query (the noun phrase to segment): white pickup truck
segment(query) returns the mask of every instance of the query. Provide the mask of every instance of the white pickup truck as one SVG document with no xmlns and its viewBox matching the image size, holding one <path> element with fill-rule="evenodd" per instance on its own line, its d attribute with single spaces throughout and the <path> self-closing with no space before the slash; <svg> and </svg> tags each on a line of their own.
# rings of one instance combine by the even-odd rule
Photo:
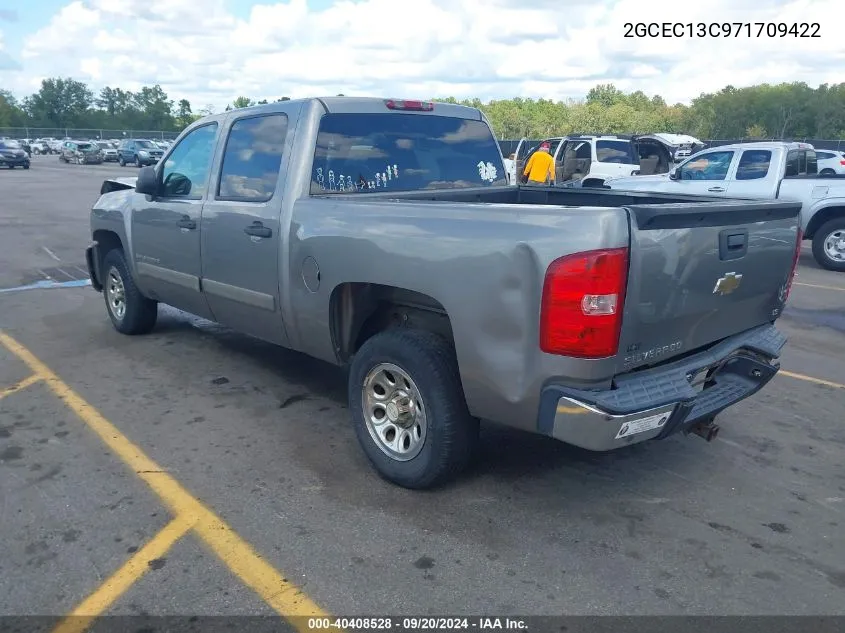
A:
<svg viewBox="0 0 845 633">
<path fill-rule="evenodd" d="M 735 198 L 774 199 L 802 202 L 801 227 L 805 240 L 811 240 L 814 257 L 821 266 L 829 270 L 845 272 L 845 175 L 818 175 L 816 154 L 812 145 L 801 143 L 775 142 L 759 142 L 719 146 L 698 152 L 667 173 L 649 176 L 619 177 L 606 179 L 605 186 L 615 190 L 643 191 L 705 195 Z"/>
</svg>

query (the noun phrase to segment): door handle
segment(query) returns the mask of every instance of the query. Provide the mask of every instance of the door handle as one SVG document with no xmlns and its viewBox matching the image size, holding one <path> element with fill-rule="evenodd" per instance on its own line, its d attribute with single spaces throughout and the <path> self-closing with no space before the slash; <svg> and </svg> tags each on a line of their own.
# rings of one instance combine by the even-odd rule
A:
<svg viewBox="0 0 845 633">
<path fill-rule="evenodd" d="M 715 186 L 707 189 L 710 192 L 724 192 L 725 188 L 719 186 Z"/>
<path fill-rule="evenodd" d="M 188 217 L 190 216 L 185 215 L 179 220 L 178 224 L 180 228 L 187 229 L 191 230 L 196 229 L 196 222 Z"/>
<path fill-rule="evenodd" d="M 248 235 L 256 237 L 264 238 L 268 238 L 272 236 L 272 231 L 270 228 L 264 227 L 262 223 L 257 220 L 250 225 L 244 228 L 244 232 Z"/>
</svg>

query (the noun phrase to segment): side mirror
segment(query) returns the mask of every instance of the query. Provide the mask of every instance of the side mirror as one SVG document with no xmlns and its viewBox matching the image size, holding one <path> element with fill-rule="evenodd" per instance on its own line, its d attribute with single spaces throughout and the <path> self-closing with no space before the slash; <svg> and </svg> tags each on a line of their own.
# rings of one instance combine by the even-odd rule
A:
<svg viewBox="0 0 845 633">
<path fill-rule="evenodd" d="M 135 189 L 137 193 L 154 196 L 158 193 L 158 179 L 155 170 L 152 166 L 145 166 L 140 169 L 136 182 L 136 186 Z"/>
<path fill-rule="evenodd" d="M 674 180 L 678 180 L 679 178 L 679 174 L 678 169 L 679 168 L 675 167 L 669 171 L 669 179 Z"/>
</svg>

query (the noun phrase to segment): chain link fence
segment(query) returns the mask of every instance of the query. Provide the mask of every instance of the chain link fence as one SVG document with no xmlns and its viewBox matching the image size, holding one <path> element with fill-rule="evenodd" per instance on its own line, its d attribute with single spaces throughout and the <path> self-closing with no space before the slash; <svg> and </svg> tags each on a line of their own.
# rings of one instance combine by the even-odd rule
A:
<svg viewBox="0 0 845 633">
<path fill-rule="evenodd" d="M 34 128 L 30 127 L 12 128 L 0 128 L 0 137 L 7 137 L 17 139 L 33 139 L 50 138 L 61 139 L 68 138 L 82 140 L 98 139 L 111 140 L 117 140 L 127 138 L 143 138 L 159 140 L 174 140 L 180 132 L 172 132 L 124 129 L 117 130 L 111 129 L 53 128 Z"/>
</svg>

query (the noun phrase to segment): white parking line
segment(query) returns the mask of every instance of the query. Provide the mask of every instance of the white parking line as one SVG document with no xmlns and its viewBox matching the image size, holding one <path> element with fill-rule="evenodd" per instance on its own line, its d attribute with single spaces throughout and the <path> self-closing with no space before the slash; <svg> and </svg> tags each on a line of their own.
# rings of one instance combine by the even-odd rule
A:
<svg viewBox="0 0 845 633">
<path fill-rule="evenodd" d="M 55 253 L 45 246 L 40 247 L 51 257 L 56 261 L 61 261 L 61 260 Z"/>
</svg>

